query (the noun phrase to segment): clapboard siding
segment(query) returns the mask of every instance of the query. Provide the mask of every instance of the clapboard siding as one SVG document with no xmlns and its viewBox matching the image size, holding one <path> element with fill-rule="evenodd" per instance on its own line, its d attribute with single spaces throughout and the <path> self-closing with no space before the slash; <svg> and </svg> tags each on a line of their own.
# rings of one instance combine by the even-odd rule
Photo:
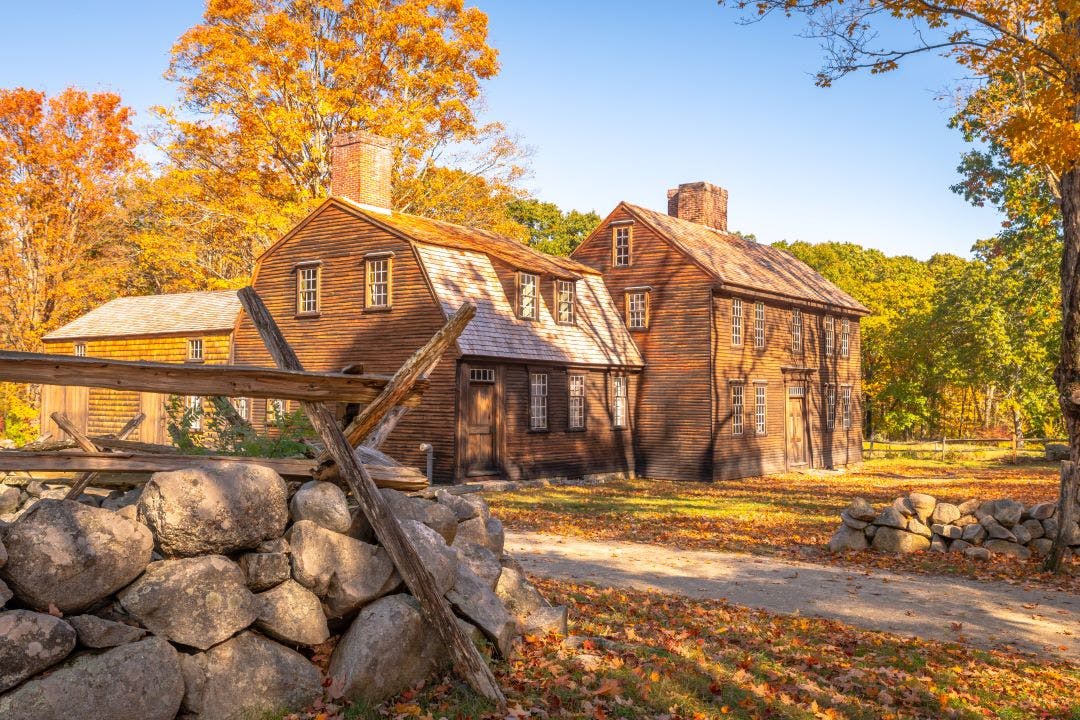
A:
<svg viewBox="0 0 1080 720">
<path fill-rule="evenodd" d="M 708 478 L 711 474 L 712 406 L 711 402 L 710 327 L 711 280 L 700 268 L 641 223 L 634 224 L 631 266 L 612 267 L 612 224 L 632 220 L 632 216 L 620 207 L 574 253 L 573 258 L 601 271 L 613 301 L 625 312 L 625 288 L 650 286 L 650 320 L 648 329 L 631 331 L 647 365 L 641 376 L 636 401 L 632 404 L 635 429 L 638 474 L 659 478 Z"/>
<path fill-rule="evenodd" d="M 365 372 L 393 373 L 445 323 L 445 316 L 434 300 L 410 244 L 399 237 L 333 205 L 328 205 L 285 241 L 261 259 L 253 284 L 307 370 L 336 371 L 353 364 L 362 364 Z M 427 459 L 418 446 L 426 441 L 435 447 L 435 474 L 437 480 L 448 481 L 453 478 L 455 459 L 454 424 L 457 350 L 449 349 L 431 376 L 421 404 L 406 415 L 385 444 L 383 450 L 405 464 L 423 468 Z M 392 308 L 388 311 L 365 311 L 363 302 L 364 254 L 392 251 Z M 297 317 L 295 265 L 320 261 L 320 315 L 313 317 Z M 246 314 L 242 314 L 235 334 L 236 362 L 256 365 L 272 363 L 269 355 Z M 253 424 L 265 429 L 266 400 L 253 403 Z"/>
</svg>

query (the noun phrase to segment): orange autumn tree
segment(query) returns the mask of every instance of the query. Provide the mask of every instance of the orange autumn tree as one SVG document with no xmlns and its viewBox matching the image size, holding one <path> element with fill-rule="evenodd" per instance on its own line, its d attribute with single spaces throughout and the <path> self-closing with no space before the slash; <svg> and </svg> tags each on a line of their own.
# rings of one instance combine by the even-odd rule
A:
<svg viewBox="0 0 1080 720">
<path fill-rule="evenodd" d="M 498 72 L 496 51 L 488 45 L 487 15 L 456 0 L 209 0 L 202 22 L 188 30 L 175 44 L 167 77 L 179 82 L 181 107 L 161 111 L 166 126 L 156 140 L 169 160 L 165 174 L 142 185 L 137 199 L 137 237 L 158 289 L 228 283 L 247 274 L 258 253 L 326 195 L 329 182 L 331 138 L 339 131 L 367 130 L 395 140 L 395 208 L 461 222 L 498 218 L 490 209 L 518 196 L 513 184 L 521 175 L 522 149 L 497 125 L 480 122 L 481 83 Z"/>
<path fill-rule="evenodd" d="M 763 15 L 771 13 L 802 14 L 808 19 L 811 36 L 821 39 L 827 56 L 817 82 L 824 87 L 840 77 L 864 68 L 876 74 L 896 69 L 907 56 L 934 51 L 954 60 L 971 79 L 971 87 L 961 88 L 959 123 L 967 133 L 1004 150 L 1010 162 L 1041 172 L 1051 189 L 1061 215 L 1063 246 L 1060 280 L 1062 311 L 1061 357 L 1054 376 L 1070 442 L 1073 472 L 1065 489 L 1072 495 L 1080 481 L 1080 236 L 1080 0 L 731 0 L 727 3 Z M 1060 542 L 1048 564 L 1060 567 Z"/>
<path fill-rule="evenodd" d="M 91 93 L 71 88 L 49 98 L 40 90 L 0 88 L 0 343 L 5 348 L 27 351 L 36 350 L 43 334 L 114 294 L 121 277 L 114 271 L 118 258 L 124 257 L 119 196 L 136 166 L 134 151 L 138 139 L 131 128 L 132 114 L 114 93 Z M 9 425 L 28 415 L 26 393 L 6 385 L 0 394 L 0 412 Z M 9 436 L 20 432 L 8 426 Z"/>
</svg>

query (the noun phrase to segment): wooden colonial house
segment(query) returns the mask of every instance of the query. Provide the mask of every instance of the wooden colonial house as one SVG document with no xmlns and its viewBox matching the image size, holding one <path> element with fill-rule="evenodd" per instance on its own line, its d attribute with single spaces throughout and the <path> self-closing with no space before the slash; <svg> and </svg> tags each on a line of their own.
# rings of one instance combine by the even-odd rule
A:
<svg viewBox="0 0 1080 720">
<path fill-rule="evenodd" d="M 727 192 L 706 183 L 685 184 L 668 194 L 668 215 L 621 202 L 570 258 L 548 256 L 508 237 L 391 210 L 391 150 L 385 140 L 357 132 L 334 140 L 331 197 L 259 257 L 252 282 L 306 368 L 331 372 L 358 365 L 366 372 L 393 372 L 467 300 L 477 307 L 476 316 L 433 372 L 420 406 L 404 417 L 383 448 L 406 465 L 423 466 L 422 444 L 434 447 L 436 481 L 466 481 L 481 477 L 540 478 L 627 474 L 676 479 L 725 479 L 806 467 L 833 467 L 861 457 L 859 322 L 866 309 L 793 256 L 726 232 Z M 234 292 L 117 299 L 46 337 L 48 350 L 116 358 L 273 365 L 256 330 L 238 307 Z M 84 407 L 90 433 L 113 432 L 138 409 L 160 408 L 163 399 L 92 390 L 85 398 L 69 397 L 75 390 L 49 389 L 43 419 L 55 407 Z M 281 401 L 242 401 L 242 412 L 258 429 L 285 407 Z"/>
</svg>

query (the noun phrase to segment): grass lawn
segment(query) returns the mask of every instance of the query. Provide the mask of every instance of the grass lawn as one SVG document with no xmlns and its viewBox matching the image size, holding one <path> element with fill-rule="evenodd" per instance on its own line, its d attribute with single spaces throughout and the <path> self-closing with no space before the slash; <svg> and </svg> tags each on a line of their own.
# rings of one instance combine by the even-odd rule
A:
<svg viewBox="0 0 1080 720">
<path fill-rule="evenodd" d="M 571 607 L 571 634 L 593 638 L 580 647 L 570 649 L 555 638 L 526 638 L 516 658 L 495 663 L 496 674 L 511 703 L 510 716 L 497 715 L 449 679 L 403 694 L 378 708 L 326 708 L 302 718 L 416 718 L 462 720 L 477 718 L 649 718 L 669 720 L 708 718 L 853 718 L 871 720 L 882 718 L 1080 718 L 1080 669 L 1076 666 L 854 629 L 838 622 L 779 615 L 737 607 L 718 601 L 693 601 L 657 593 L 601 589 L 573 583 L 541 580 L 537 583 L 548 598 Z"/>
<path fill-rule="evenodd" d="M 1080 591 L 1080 579 L 1074 575 L 1052 577 L 1040 572 L 1038 563 L 1001 560 L 985 563 L 931 553 L 900 557 L 868 552 L 836 557 L 825 546 L 840 522 L 838 513 L 857 495 L 879 506 L 915 489 L 949 502 L 1010 497 L 1027 504 L 1057 498 L 1058 464 L 1025 460 L 1017 464 L 995 459 L 940 462 L 936 460 L 886 459 L 867 461 L 859 469 L 845 473 L 786 474 L 713 483 L 678 482 L 640 479 L 587 487 L 554 486 L 488 495 L 493 511 L 508 527 L 589 538 L 634 541 L 690 549 L 782 554 L 806 560 L 836 562 L 857 566 L 968 575 L 974 577 L 1040 581 Z"/>
</svg>

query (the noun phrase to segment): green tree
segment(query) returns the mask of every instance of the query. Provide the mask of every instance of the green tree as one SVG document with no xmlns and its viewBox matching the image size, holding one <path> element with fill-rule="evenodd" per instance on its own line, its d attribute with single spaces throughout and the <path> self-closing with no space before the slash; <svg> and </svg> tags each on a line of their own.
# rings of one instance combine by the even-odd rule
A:
<svg viewBox="0 0 1080 720">
<path fill-rule="evenodd" d="M 582 212 L 577 210 L 563 211 L 555 204 L 534 199 L 519 199 L 509 203 L 506 210 L 507 217 L 527 229 L 530 246 L 542 251 L 556 255 L 567 256 L 600 224 L 601 218 L 594 211 Z"/>
</svg>

